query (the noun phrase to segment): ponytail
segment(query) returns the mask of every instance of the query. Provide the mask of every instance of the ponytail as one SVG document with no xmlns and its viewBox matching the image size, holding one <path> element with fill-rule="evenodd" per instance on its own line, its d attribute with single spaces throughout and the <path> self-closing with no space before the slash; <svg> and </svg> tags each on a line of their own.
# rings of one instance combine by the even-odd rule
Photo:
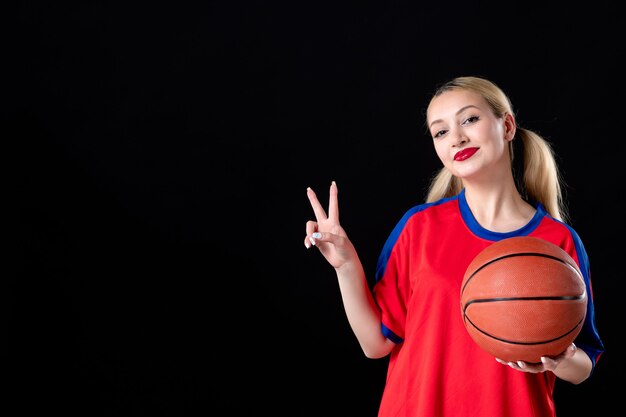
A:
<svg viewBox="0 0 626 417">
<path fill-rule="evenodd" d="M 569 221 L 561 185 L 563 181 L 558 168 L 552 147 L 546 140 L 531 130 L 518 127 L 518 133 L 523 145 L 523 173 L 521 194 L 526 200 L 540 202 L 551 216 L 556 219 L 565 222 Z"/>
</svg>

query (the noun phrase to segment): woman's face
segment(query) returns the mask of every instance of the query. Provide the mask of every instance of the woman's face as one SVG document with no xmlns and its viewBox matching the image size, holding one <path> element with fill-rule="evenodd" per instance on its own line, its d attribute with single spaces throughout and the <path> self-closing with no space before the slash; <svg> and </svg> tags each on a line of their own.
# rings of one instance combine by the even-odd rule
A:
<svg viewBox="0 0 626 417">
<path fill-rule="evenodd" d="M 432 99 L 427 111 L 428 127 L 433 140 L 436 152 L 445 167 L 454 175 L 463 179 L 490 179 L 502 175 L 505 171 L 510 172 L 511 164 L 508 146 L 515 133 L 515 122 L 511 114 L 505 114 L 503 118 L 495 116 L 487 103 L 479 94 L 461 89 L 452 89 Z"/>
</svg>

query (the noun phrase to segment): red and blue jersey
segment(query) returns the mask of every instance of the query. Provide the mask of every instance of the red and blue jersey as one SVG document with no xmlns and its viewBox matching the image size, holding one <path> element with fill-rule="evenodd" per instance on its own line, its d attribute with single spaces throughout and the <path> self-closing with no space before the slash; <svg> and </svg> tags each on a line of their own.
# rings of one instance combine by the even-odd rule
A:
<svg viewBox="0 0 626 417">
<path fill-rule="evenodd" d="M 594 366 L 605 349 L 596 329 L 588 258 L 581 239 L 570 226 L 549 216 L 541 204 L 536 204 L 535 216 L 521 229 L 505 233 L 489 231 L 477 222 L 466 203 L 464 190 L 456 196 L 416 206 L 406 212 L 390 234 L 379 257 L 373 294 L 382 314 L 382 330 L 385 336 L 397 344 L 390 356 L 386 382 L 378 417 L 427 416 L 450 417 L 479 416 L 535 417 L 555 417 L 553 394 L 556 377 L 552 372 L 536 373 L 521 372 L 500 364 L 472 340 L 463 323 L 460 307 L 460 286 L 468 265 L 479 252 L 496 241 L 516 236 L 532 236 L 552 242 L 566 251 L 578 263 L 589 293 L 585 323 L 574 343 L 588 354 Z"/>
</svg>

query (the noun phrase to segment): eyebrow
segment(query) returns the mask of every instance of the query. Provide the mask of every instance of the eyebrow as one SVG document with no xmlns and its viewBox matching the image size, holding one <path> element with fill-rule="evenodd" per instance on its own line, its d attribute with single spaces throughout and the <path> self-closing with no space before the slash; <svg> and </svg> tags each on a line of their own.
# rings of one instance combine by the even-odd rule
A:
<svg viewBox="0 0 626 417">
<path fill-rule="evenodd" d="M 457 115 L 469 108 L 474 108 L 478 109 L 480 108 L 474 105 L 467 105 L 458 110 L 455 114 L 456 115 Z M 438 119 L 433 121 L 429 124 L 429 127 L 432 127 L 434 124 L 439 123 L 444 121 L 442 119 Z"/>
</svg>

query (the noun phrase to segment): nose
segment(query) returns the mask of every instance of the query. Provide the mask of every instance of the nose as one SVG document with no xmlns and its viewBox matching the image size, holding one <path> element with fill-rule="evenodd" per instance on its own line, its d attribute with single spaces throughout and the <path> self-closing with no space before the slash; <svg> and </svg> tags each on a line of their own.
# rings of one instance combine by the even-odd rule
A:
<svg viewBox="0 0 626 417">
<path fill-rule="evenodd" d="M 458 132 L 455 132 L 453 138 L 454 136 L 453 146 L 457 147 L 463 145 L 469 141 L 469 138 L 461 131 L 456 131 Z"/>
</svg>

